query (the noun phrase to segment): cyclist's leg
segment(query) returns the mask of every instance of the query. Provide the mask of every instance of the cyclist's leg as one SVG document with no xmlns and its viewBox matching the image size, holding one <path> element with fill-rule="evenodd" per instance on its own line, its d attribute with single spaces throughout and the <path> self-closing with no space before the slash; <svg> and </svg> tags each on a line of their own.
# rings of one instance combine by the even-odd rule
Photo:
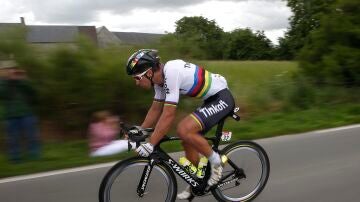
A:
<svg viewBox="0 0 360 202">
<path fill-rule="evenodd" d="M 196 154 L 195 155 L 195 151 L 202 154 L 207 157 L 211 155 L 212 153 L 212 149 L 208 142 L 207 141 L 200 133 L 201 129 L 202 131 L 202 126 L 190 115 L 186 117 L 178 124 L 177 131 L 178 136 L 184 141 L 185 150 L 187 155 L 189 155 L 189 157 L 193 159 L 197 155 L 197 159 L 198 157 L 199 158 L 198 154 Z M 193 164 L 196 165 L 198 164 Z M 198 159 L 197 160 L 198 163 Z"/>
<path fill-rule="evenodd" d="M 200 157 L 199 158 L 199 153 L 201 153 L 206 156 L 205 153 L 210 153 L 213 151 L 212 150 L 206 139 L 199 134 L 199 131 L 203 130 L 202 129 L 201 125 L 199 125 L 191 116 L 187 116 L 178 124 L 177 131 L 179 137 L 183 140 L 182 144 L 184 148 L 186 158 L 196 166 L 198 165 Z M 177 197 L 182 200 L 189 199 L 191 196 L 190 186 L 188 185 L 185 189 L 185 190 L 178 194 Z"/>
<path fill-rule="evenodd" d="M 189 115 L 180 122 L 178 126 L 177 132 L 180 138 L 186 143 L 185 146 L 191 146 L 190 151 L 194 152 L 194 150 L 202 154 L 208 158 L 211 164 L 211 175 L 208 184 L 211 186 L 217 183 L 221 177 L 222 173 L 222 169 L 220 157 L 217 152 L 213 151 L 207 140 L 198 132 L 202 130 L 201 124 L 197 123 L 196 118 L 191 117 L 193 115 Z M 183 198 L 182 193 L 177 197 Z"/>
<path fill-rule="evenodd" d="M 208 181 L 208 185 L 213 186 L 218 182 L 222 175 L 222 168 L 220 156 L 217 152 L 213 151 L 206 139 L 199 135 L 200 130 L 203 133 L 209 130 L 221 120 L 227 116 L 234 108 L 234 100 L 229 90 L 227 89 L 223 89 L 216 94 L 212 96 L 205 100 L 203 105 L 195 110 L 192 114 L 184 119 L 180 124 L 178 131 L 179 136 L 186 142 L 190 144 L 199 152 L 208 158 L 211 165 L 211 175 Z"/>
<path fill-rule="evenodd" d="M 192 165 L 196 165 L 199 163 L 200 157 L 199 158 L 199 153 L 195 148 L 194 149 L 192 145 L 183 141 L 182 142 L 182 143 L 185 153 L 186 158 L 192 163 L 194 164 Z"/>
</svg>

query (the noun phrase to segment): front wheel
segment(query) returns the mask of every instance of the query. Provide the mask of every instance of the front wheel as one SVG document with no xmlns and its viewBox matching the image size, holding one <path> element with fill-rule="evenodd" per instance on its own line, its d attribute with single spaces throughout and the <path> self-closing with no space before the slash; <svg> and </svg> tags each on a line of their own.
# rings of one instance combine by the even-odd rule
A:
<svg viewBox="0 0 360 202">
<path fill-rule="evenodd" d="M 145 168 L 149 165 L 149 158 L 134 157 L 120 162 L 113 167 L 111 169 L 104 178 L 101 184 L 99 192 L 99 202 L 132 201 L 164 201 L 171 202 L 175 200 L 177 190 L 176 179 L 169 167 L 164 164 L 158 164 L 154 165 L 149 177 L 149 179 L 143 196 L 139 196 L 137 192 L 138 187 Z"/>
<path fill-rule="evenodd" d="M 260 194 L 267 182 L 270 171 L 270 165 L 268 157 L 264 149 L 259 145 L 253 142 L 247 141 L 239 141 L 225 147 L 220 153 L 227 156 L 229 160 L 225 165 L 223 171 L 223 177 L 216 189 L 212 190 L 212 192 L 216 199 L 220 201 L 233 202 L 241 202 L 250 201 Z"/>
</svg>

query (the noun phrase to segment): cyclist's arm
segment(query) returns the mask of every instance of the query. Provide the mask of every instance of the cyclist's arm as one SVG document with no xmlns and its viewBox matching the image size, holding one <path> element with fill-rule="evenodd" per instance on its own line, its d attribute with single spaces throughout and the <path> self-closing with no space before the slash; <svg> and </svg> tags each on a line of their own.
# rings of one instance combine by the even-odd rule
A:
<svg viewBox="0 0 360 202">
<path fill-rule="evenodd" d="M 163 102 L 161 102 L 154 100 L 145 118 L 145 119 L 141 125 L 142 128 L 147 128 L 155 126 L 161 114 L 163 106 Z"/>
<path fill-rule="evenodd" d="M 176 111 L 176 106 L 169 106 L 165 105 L 163 108 L 163 112 L 162 112 L 160 117 L 159 120 L 156 125 L 155 130 L 150 138 L 150 142 L 153 146 L 154 145 L 158 144 L 161 139 L 166 135 L 170 128 L 175 117 Z"/>
<path fill-rule="evenodd" d="M 152 135 L 150 139 L 150 143 L 154 145 L 158 144 L 161 139 L 167 134 L 175 117 L 177 105 L 179 100 L 181 78 L 180 76 L 180 72 L 183 68 L 183 66 L 177 66 L 176 64 L 172 64 L 167 63 L 164 67 L 164 85 L 163 89 L 166 96 L 164 96 L 165 98 L 163 110 L 159 119 L 156 125 L 155 130 Z M 170 67 L 170 72 L 168 68 L 168 67 Z"/>
</svg>

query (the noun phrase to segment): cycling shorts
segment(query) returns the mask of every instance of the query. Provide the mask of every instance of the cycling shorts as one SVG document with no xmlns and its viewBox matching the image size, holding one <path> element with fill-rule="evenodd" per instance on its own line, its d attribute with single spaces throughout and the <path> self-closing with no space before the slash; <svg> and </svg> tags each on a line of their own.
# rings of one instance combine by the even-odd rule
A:
<svg viewBox="0 0 360 202">
<path fill-rule="evenodd" d="M 230 91 L 227 88 L 220 91 L 214 95 L 204 100 L 204 104 L 200 107 L 195 110 L 191 115 L 195 120 L 201 127 L 201 133 L 205 134 L 207 132 L 215 125 L 220 121 L 227 116 L 234 110 L 235 104 L 234 99 Z"/>
</svg>

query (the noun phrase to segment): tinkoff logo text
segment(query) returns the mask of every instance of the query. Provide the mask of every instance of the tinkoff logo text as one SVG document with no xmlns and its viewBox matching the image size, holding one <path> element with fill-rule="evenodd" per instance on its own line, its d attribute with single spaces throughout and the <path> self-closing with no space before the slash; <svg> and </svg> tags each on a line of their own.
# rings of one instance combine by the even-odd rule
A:
<svg viewBox="0 0 360 202">
<path fill-rule="evenodd" d="M 216 105 L 212 104 L 211 106 L 207 107 L 205 107 L 199 110 L 203 115 L 205 115 L 206 119 L 209 116 L 211 116 L 218 113 L 222 111 L 227 107 L 228 107 L 228 104 L 222 100 L 221 101 L 220 99 L 219 104 L 214 104 Z"/>
</svg>

